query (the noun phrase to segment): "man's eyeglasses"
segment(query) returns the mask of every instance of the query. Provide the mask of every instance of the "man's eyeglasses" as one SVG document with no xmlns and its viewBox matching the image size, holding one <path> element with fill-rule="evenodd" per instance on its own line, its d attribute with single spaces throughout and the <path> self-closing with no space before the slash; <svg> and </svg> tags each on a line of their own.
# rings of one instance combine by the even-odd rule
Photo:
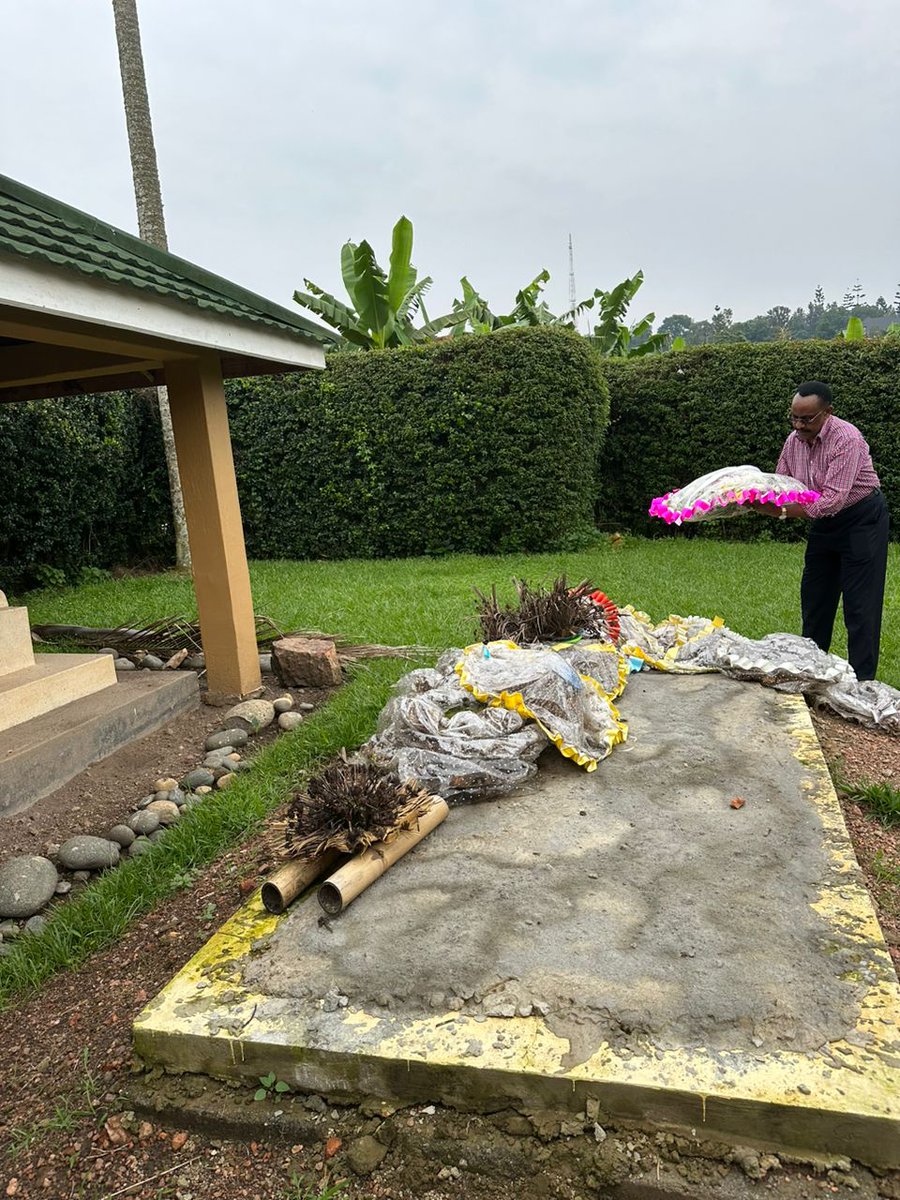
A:
<svg viewBox="0 0 900 1200">
<path fill-rule="evenodd" d="M 791 425 L 795 425 L 808 426 L 812 424 L 824 415 L 824 409 L 811 415 L 796 415 L 789 411 L 787 415 Z"/>
</svg>

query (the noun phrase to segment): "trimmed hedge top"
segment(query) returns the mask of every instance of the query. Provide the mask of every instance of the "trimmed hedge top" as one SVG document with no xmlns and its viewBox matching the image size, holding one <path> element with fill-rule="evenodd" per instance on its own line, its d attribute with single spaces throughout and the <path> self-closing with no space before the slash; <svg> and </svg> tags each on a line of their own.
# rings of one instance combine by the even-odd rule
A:
<svg viewBox="0 0 900 1200">
<path fill-rule="evenodd" d="M 595 492 L 597 456 L 608 417 L 608 394 L 597 354 L 585 339 L 563 329 L 535 328 L 442 341 L 426 346 L 377 352 L 332 354 L 325 374 L 246 380 L 229 384 L 229 410 L 248 554 L 257 558 L 331 558 L 401 556 L 461 551 L 484 553 L 549 549 L 590 523 Z"/>
</svg>

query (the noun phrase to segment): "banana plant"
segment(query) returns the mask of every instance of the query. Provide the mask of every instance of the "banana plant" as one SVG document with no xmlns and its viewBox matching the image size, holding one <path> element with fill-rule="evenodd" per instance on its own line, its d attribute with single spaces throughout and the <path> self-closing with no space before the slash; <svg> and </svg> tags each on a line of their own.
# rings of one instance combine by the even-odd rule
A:
<svg viewBox="0 0 900 1200">
<path fill-rule="evenodd" d="M 626 323 L 627 309 L 643 283 L 643 273 L 640 269 L 633 277 L 624 280 L 611 290 L 595 289 L 593 295 L 562 316 L 563 322 L 575 327 L 579 316 L 596 308 L 598 319 L 589 337 L 603 356 L 618 357 L 636 357 L 660 352 L 666 348 L 667 334 L 651 333 L 656 313 L 649 313 L 632 325 Z"/>
<path fill-rule="evenodd" d="M 865 329 L 862 320 L 857 316 L 851 316 L 848 321 L 842 336 L 847 341 L 865 341 Z"/>
<path fill-rule="evenodd" d="M 541 298 L 544 286 L 550 279 L 549 271 L 542 270 L 531 282 L 517 292 L 515 305 L 510 313 L 501 315 L 493 313 L 487 303 L 465 276 L 460 279 L 463 297 L 453 301 L 453 313 L 462 314 L 463 320 L 453 328 L 453 336 L 459 336 L 467 330 L 477 334 L 485 334 L 509 327 L 526 325 L 530 326 L 559 324 L 560 320 Z"/>
<path fill-rule="evenodd" d="M 465 318 L 456 313 L 430 320 L 424 306 L 424 298 L 433 281 L 428 275 L 420 280 L 412 261 L 413 227 L 408 218 L 402 215 L 394 226 L 388 273 L 379 265 L 372 247 L 365 239 L 358 244 L 348 241 L 341 249 L 341 275 L 350 301 L 349 305 L 328 293 L 308 279 L 303 280 L 307 291 L 294 291 L 294 301 L 310 310 L 340 333 L 349 350 L 367 350 L 410 345 L 434 338 L 440 332 Z M 413 323 L 420 313 L 425 323 L 417 327 Z"/>
</svg>

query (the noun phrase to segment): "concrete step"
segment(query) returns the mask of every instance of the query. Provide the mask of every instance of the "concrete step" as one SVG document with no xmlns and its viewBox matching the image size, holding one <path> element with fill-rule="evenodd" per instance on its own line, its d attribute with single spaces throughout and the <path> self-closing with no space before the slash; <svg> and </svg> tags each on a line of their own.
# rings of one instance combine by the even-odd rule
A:
<svg viewBox="0 0 900 1200">
<path fill-rule="evenodd" d="M 79 699 L 115 685 L 116 675 L 113 659 L 108 655 L 84 654 L 48 654 L 38 656 L 32 666 L 0 676 L 0 733 Z"/>
<path fill-rule="evenodd" d="M 23 670 L 35 664 L 27 609 L 20 607 L 1 607 L 0 612 L 0 676 Z"/>
<path fill-rule="evenodd" d="M 0 820 L 30 807 L 36 801 L 50 794 L 92 764 L 104 758 L 130 742 L 155 730 L 199 704 L 199 689 L 195 672 L 155 672 L 143 671 L 127 675 L 114 685 L 0 733 Z"/>
</svg>

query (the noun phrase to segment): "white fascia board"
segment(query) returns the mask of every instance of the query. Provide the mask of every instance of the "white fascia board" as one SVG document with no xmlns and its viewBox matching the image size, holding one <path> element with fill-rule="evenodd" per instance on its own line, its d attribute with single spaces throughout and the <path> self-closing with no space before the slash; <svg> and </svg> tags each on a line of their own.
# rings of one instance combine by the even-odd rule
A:
<svg viewBox="0 0 900 1200">
<path fill-rule="evenodd" d="M 58 268 L 39 260 L 32 261 L 0 252 L 0 302 L 27 311 L 94 324 L 103 329 L 170 341 L 179 345 L 224 354 L 242 355 L 297 368 L 324 369 L 324 350 L 316 341 L 269 326 L 228 317 L 124 285 L 95 280 L 74 270 Z"/>
</svg>

